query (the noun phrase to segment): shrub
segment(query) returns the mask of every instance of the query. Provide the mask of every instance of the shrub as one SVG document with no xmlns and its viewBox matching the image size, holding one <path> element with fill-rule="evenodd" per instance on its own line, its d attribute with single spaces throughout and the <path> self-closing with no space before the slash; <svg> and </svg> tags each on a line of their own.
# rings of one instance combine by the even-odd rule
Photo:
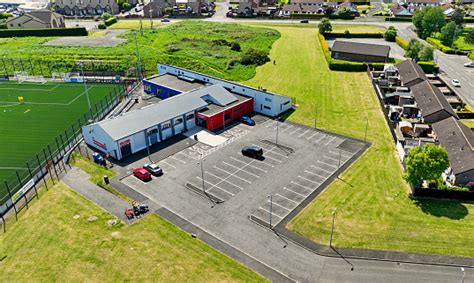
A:
<svg viewBox="0 0 474 283">
<path fill-rule="evenodd" d="M 351 33 L 348 31 L 346 31 L 342 33 L 340 32 L 334 32 L 326 33 L 323 35 L 329 37 L 333 37 L 337 38 L 339 37 L 354 38 L 381 38 L 383 37 L 383 33 L 377 32 L 379 33 Z"/>
<path fill-rule="evenodd" d="M 111 26 L 113 24 L 117 23 L 117 19 L 116 17 L 112 17 L 104 21 L 104 24 L 107 26 Z"/>
<path fill-rule="evenodd" d="M 101 18 L 105 21 L 113 17 L 110 13 L 104 12 L 101 16 Z"/>
<path fill-rule="evenodd" d="M 466 43 L 473 44 L 474 44 L 474 28 L 473 28 L 471 29 L 470 29 L 468 33 L 466 35 L 464 39 Z"/>
<path fill-rule="evenodd" d="M 39 37 L 58 36 L 87 36 L 88 34 L 87 30 L 83 27 L 79 27 L 77 28 L 67 28 L 45 29 L 22 29 L 0 30 L 0 38 L 17 37 L 22 37 L 35 36 Z"/>
<path fill-rule="evenodd" d="M 5 12 L 1 12 L 0 15 L 0 19 L 6 19 L 10 17 L 14 17 L 13 16 L 11 13 Z"/>
<path fill-rule="evenodd" d="M 429 73 L 438 72 L 439 70 L 439 66 L 432 62 L 431 62 L 420 61 L 416 63 L 422 68 L 425 73 Z"/>
<path fill-rule="evenodd" d="M 434 57 L 434 51 L 433 47 L 429 46 L 425 46 L 420 50 L 419 55 L 419 60 L 422 61 L 433 61 Z"/>
<path fill-rule="evenodd" d="M 7 24 L 3 22 L 0 22 L 0 29 L 7 29 Z"/>
<path fill-rule="evenodd" d="M 397 30 L 393 29 L 389 29 L 384 32 L 383 36 L 386 41 L 394 42 L 396 40 L 397 34 Z"/>
<path fill-rule="evenodd" d="M 239 51 L 241 51 L 241 47 L 239 43 L 235 42 L 233 42 L 230 45 L 230 49 L 233 51 L 241 52 Z"/>
<path fill-rule="evenodd" d="M 325 58 L 328 64 L 330 63 L 331 59 L 331 57 L 329 49 L 326 41 L 324 36 L 320 33 L 318 33 L 318 38 L 320 42 Z"/>
<path fill-rule="evenodd" d="M 411 17 L 385 17 L 384 20 L 386 21 L 403 22 L 410 22 L 412 21 Z"/>
<path fill-rule="evenodd" d="M 332 26 L 329 20 L 328 19 L 324 19 L 319 23 L 318 28 L 320 33 L 324 34 L 328 33 L 332 31 Z"/>
<path fill-rule="evenodd" d="M 395 39 L 395 41 L 399 46 L 405 50 L 409 49 L 408 48 L 408 44 L 404 39 L 397 35 Z"/>
<path fill-rule="evenodd" d="M 453 54 L 456 52 L 451 48 L 442 44 L 440 40 L 433 38 L 429 37 L 425 40 L 432 45 L 437 49 L 443 52 L 444 53 L 449 54 Z"/>
<path fill-rule="evenodd" d="M 246 65 L 262 65 L 271 60 L 268 56 L 268 52 L 261 50 L 250 48 L 243 55 L 241 59 L 241 64 Z"/>
<path fill-rule="evenodd" d="M 108 27 L 103 23 L 99 23 L 98 25 L 98 29 L 105 29 Z"/>
</svg>

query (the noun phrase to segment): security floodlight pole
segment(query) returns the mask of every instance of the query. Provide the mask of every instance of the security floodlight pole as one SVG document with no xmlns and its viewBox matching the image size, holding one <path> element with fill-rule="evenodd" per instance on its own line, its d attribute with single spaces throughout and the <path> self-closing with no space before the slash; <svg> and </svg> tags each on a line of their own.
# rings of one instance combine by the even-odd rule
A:
<svg viewBox="0 0 474 283">
<path fill-rule="evenodd" d="M 85 92 L 88 104 L 88 109 L 89 111 L 93 110 L 91 108 L 91 103 L 89 98 L 88 89 L 86 83 L 85 75 L 84 70 L 84 65 L 81 61 L 79 64 L 81 67 L 83 83 L 84 84 Z"/>
<path fill-rule="evenodd" d="M 200 167 L 201 171 L 201 175 L 202 185 L 203 193 L 206 194 L 205 187 L 204 172 L 203 167 L 203 163 L 204 159 L 203 158 L 203 154 L 201 153 Z"/>
<path fill-rule="evenodd" d="M 332 241 L 333 237 L 334 229 L 335 220 L 336 208 L 333 208 L 332 213 L 332 225 L 330 237 L 330 246 L 332 249 Z"/>
<path fill-rule="evenodd" d="M 150 134 L 148 133 L 146 133 L 147 137 L 147 149 L 148 157 L 149 161 L 153 163 L 151 159 L 150 148 L 151 142 L 150 138 Z"/>
<path fill-rule="evenodd" d="M 135 44 L 136 49 L 137 63 L 137 70 L 138 80 L 140 81 L 142 80 L 141 67 L 141 61 L 139 53 L 138 43 L 137 40 L 137 36 L 136 32 L 134 32 Z"/>
<path fill-rule="evenodd" d="M 269 226 L 271 230 L 272 228 L 272 205 L 273 207 L 272 195 L 269 195 L 267 196 L 270 202 L 270 206 L 269 221 Z"/>
<path fill-rule="evenodd" d="M 279 119 L 280 119 L 277 115 L 276 121 L 277 125 L 276 126 L 276 144 L 278 147 L 278 143 L 279 127 Z"/>
</svg>

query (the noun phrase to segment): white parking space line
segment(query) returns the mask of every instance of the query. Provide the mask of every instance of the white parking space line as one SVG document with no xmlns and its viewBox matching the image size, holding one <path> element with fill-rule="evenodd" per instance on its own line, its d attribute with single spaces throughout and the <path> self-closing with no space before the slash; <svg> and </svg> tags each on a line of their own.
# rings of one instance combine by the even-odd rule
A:
<svg viewBox="0 0 474 283">
<path fill-rule="evenodd" d="M 240 171 L 242 171 L 257 178 L 259 178 L 261 177 L 253 173 L 247 171 L 242 168 L 240 168 L 231 164 L 227 163 L 228 162 L 223 161 L 223 165 L 224 164 L 228 166 L 232 167 L 236 169 L 240 169 Z"/>
<path fill-rule="evenodd" d="M 296 182 L 292 181 L 289 182 L 293 184 L 294 184 L 308 190 L 313 191 L 313 189 L 307 187 Z"/>
<path fill-rule="evenodd" d="M 211 184 L 213 183 L 206 181 L 208 180 L 204 180 L 205 183 L 209 183 L 211 186 L 211 187 L 206 189 L 206 191 L 209 191 L 213 189 L 214 188 L 216 188 L 225 192 L 231 195 L 232 196 L 236 195 L 218 186 L 219 183 L 214 185 L 215 184 Z M 203 180 L 200 177 L 196 176 L 196 178 L 200 180 L 201 181 Z"/>
<path fill-rule="evenodd" d="M 169 157 L 180 162 L 184 164 L 186 164 L 186 162 L 173 156 L 171 156 Z"/>
<path fill-rule="evenodd" d="M 298 135 L 299 138 L 303 136 L 308 132 L 311 130 L 307 130 L 302 133 L 303 134 Z"/>
<path fill-rule="evenodd" d="M 266 157 L 264 154 L 264 157 L 269 159 L 272 160 L 276 161 L 277 162 L 282 163 L 282 161 L 274 158 L 267 155 Z"/>
<path fill-rule="evenodd" d="M 223 182 L 225 182 L 240 189 L 241 190 L 243 190 L 243 188 L 227 180 L 230 177 L 235 175 L 232 174 L 230 175 L 224 178 L 224 179 L 217 176 L 207 171 L 205 171 L 205 173 L 219 179 Z"/>
<path fill-rule="evenodd" d="M 309 165 L 312 167 L 316 169 L 319 169 L 327 173 L 331 174 L 334 173 L 325 169 L 314 165 Z"/>
<path fill-rule="evenodd" d="M 313 181 L 300 175 L 297 176 L 302 179 L 312 183 L 318 186 L 320 185 L 320 183 Z"/>
<path fill-rule="evenodd" d="M 233 173 L 227 171 L 216 166 L 214 166 L 214 168 L 227 174 L 232 175 L 237 178 L 249 184 L 253 183 L 252 182 L 240 177 L 236 175 L 235 176 L 235 172 Z"/>
<path fill-rule="evenodd" d="M 308 170 L 304 170 L 304 172 L 305 172 L 312 175 L 325 179 L 328 178 L 323 176 L 322 176 L 316 173 L 312 172 Z"/>
<path fill-rule="evenodd" d="M 208 192 L 212 190 L 219 190 L 225 193 L 225 194 L 229 194 L 231 197 L 235 195 L 234 194 L 223 189 L 219 187 L 215 186 L 216 187 L 211 187 L 211 188 L 206 190 L 206 192 Z"/>
<path fill-rule="evenodd" d="M 249 166 L 256 169 L 261 171 L 265 173 L 267 173 L 269 172 L 265 170 L 260 168 L 253 165 L 252 164 L 253 160 L 250 162 L 245 162 L 235 158 L 231 156 L 230 158 L 233 160 L 234 160 L 243 164 L 245 164 L 244 167 Z M 266 164 L 267 165 L 273 167 L 272 165 Z M 239 167 L 233 166 L 234 167 L 238 168 Z M 264 162 L 263 164 L 265 164 Z"/>
<path fill-rule="evenodd" d="M 280 193 L 276 193 L 276 195 L 280 197 L 290 201 L 296 204 L 297 205 L 299 205 L 299 202 L 296 201 L 288 198 L 284 196 L 279 194 Z"/>
<path fill-rule="evenodd" d="M 315 143 L 319 143 L 320 141 L 326 137 L 326 135 L 324 134 L 316 140 L 315 139 Z"/>
<path fill-rule="evenodd" d="M 321 163 L 327 166 L 334 167 L 332 168 L 338 169 L 338 167 L 334 165 L 329 164 L 319 160 L 316 161 L 319 163 Z"/>
<path fill-rule="evenodd" d="M 318 132 L 314 132 L 311 136 L 307 138 L 307 140 L 311 140 L 312 138 L 318 134 Z"/>
<path fill-rule="evenodd" d="M 293 128 L 295 126 L 289 125 L 287 125 L 289 126 L 281 131 L 282 132 L 286 132 L 288 130 Z"/>
<path fill-rule="evenodd" d="M 328 156 L 323 156 L 323 158 L 326 158 L 332 160 L 336 162 L 339 162 L 339 160 Z M 343 157 L 342 159 L 341 157 L 341 161 L 344 161 Z M 342 155 L 341 156 L 342 158 Z"/>
<path fill-rule="evenodd" d="M 302 128 L 296 127 L 296 129 L 294 131 L 290 132 L 290 135 L 292 135 L 300 130 Z"/>
<path fill-rule="evenodd" d="M 333 142 L 335 139 L 336 141 L 336 137 L 332 137 L 329 141 L 325 143 L 326 146 Z"/>
<path fill-rule="evenodd" d="M 279 204 L 275 201 L 273 201 L 272 204 L 282 208 L 288 211 L 289 212 L 291 212 L 291 209 L 285 207 Z"/>
<path fill-rule="evenodd" d="M 329 150 L 329 152 L 335 155 L 339 156 L 340 153 L 343 157 L 349 158 L 353 156 L 353 154 L 347 151 L 340 149 L 337 151 Z"/>
<path fill-rule="evenodd" d="M 277 148 L 274 146 L 271 148 L 270 149 L 265 147 L 266 146 L 260 146 L 253 144 L 253 146 L 257 146 L 262 148 L 266 150 L 264 151 L 267 151 L 275 154 L 285 158 L 288 158 L 288 156 L 277 152 L 273 150 Z M 264 144 L 266 143 L 260 142 L 258 143 L 262 144 Z"/>
<path fill-rule="evenodd" d="M 273 218 L 273 216 L 275 216 L 281 219 L 285 218 L 284 217 L 279 215 L 279 214 L 274 211 L 270 212 L 270 211 L 260 206 L 259 209 L 260 209 L 270 214 L 271 213 Z"/>
<path fill-rule="evenodd" d="M 283 187 L 283 189 L 296 194 L 302 197 L 306 198 L 307 196 L 302 194 L 298 192 L 296 192 L 287 188 L 288 187 Z"/>
<path fill-rule="evenodd" d="M 187 157 L 188 158 L 192 158 L 190 159 L 195 160 L 195 158 L 187 154 L 183 153 L 183 151 L 181 151 L 176 154 L 180 154 Z"/>
<path fill-rule="evenodd" d="M 159 162 L 167 165 L 175 169 L 177 168 L 175 166 L 170 164 L 164 160 L 163 160 Z"/>
</svg>

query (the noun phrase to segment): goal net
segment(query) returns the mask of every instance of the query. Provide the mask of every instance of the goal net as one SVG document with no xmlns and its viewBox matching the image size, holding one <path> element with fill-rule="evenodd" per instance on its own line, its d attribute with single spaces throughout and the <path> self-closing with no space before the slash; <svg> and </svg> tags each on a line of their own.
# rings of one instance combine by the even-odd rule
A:
<svg viewBox="0 0 474 283">
<path fill-rule="evenodd" d="M 16 80 L 20 83 L 24 82 L 25 81 L 29 78 L 28 73 L 23 71 L 17 71 L 19 72 L 14 72 L 14 76 L 15 80 Z"/>
<path fill-rule="evenodd" d="M 44 84 L 48 81 L 43 77 L 45 76 L 28 76 L 27 78 L 22 81 L 24 82 L 28 82 Z"/>
<path fill-rule="evenodd" d="M 52 75 L 52 80 L 55 81 L 64 81 L 65 77 L 66 79 L 66 75 L 65 73 L 53 72 Z"/>
</svg>

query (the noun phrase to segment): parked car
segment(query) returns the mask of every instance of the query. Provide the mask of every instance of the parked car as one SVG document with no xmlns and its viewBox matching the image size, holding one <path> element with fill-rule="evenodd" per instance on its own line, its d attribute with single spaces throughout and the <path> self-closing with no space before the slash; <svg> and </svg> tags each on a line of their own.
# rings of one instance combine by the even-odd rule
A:
<svg viewBox="0 0 474 283">
<path fill-rule="evenodd" d="M 158 176 L 163 175 L 163 171 L 161 167 L 154 163 L 150 164 L 146 164 L 142 167 L 145 169 L 151 174 L 155 176 Z"/>
<path fill-rule="evenodd" d="M 300 23 L 309 23 L 309 20 L 307 19 L 302 19 L 304 20 L 300 20 Z"/>
<path fill-rule="evenodd" d="M 257 159 L 262 159 L 263 157 L 263 149 L 257 146 L 244 146 L 241 151 L 243 155 Z"/>
<path fill-rule="evenodd" d="M 104 158 L 98 153 L 96 152 L 92 154 L 93 159 L 94 163 L 104 166 L 106 166 L 106 162 Z"/>
<path fill-rule="evenodd" d="M 244 116 L 240 118 L 240 122 L 247 125 L 252 126 L 254 126 L 256 124 L 254 120 L 247 116 Z"/>
<path fill-rule="evenodd" d="M 460 80 L 455 79 L 454 78 L 451 82 L 454 87 L 461 87 L 461 85 L 459 81 Z"/>
<path fill-rule="evenodd" d="M 469 67 L 474 68 L 474 61 L 470 61 L 472 62 L 465 63 L 464 66 L 465 67 Z"/>
<path fill-rule="evenodd" d="M 170 20 L 166 18 L 165 18 L 160 21 L 164 23 L 165 22 L 170 22 Z"/>
<path fill-rule="evenodd" d="M 151 175 L 146 169 L 142 168 L 135 168 L 132 172 L 134 176 L 141 180 L 147 182 L 145 181 L 150 181 L 152 179 Z"/>
</svg>

